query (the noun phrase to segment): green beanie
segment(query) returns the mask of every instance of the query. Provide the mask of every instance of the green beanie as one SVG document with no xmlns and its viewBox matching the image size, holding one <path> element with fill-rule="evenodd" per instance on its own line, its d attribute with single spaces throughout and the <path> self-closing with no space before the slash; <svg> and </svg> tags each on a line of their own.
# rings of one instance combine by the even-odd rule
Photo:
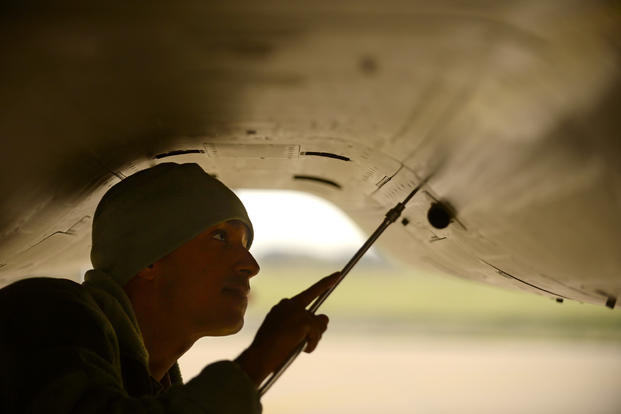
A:
<svg viewBox="0 0 621 414">
<path fill-rule="evenodd" d="M 178 248 L 211 226 L 230 220 L 240 220 L 249 228 L 248 248 L 252 242 L 253 231 L 251 222 L 242 203 L 234 193 L 221 182 L 207 174 L 196 164 L 164 163 L 131 175 L 109 189 L 101 200 L 96 210 L 93 221 L 91 259 L 94 269 L 103 271 L 123 286 L 138 272 Z"/>
</svg>

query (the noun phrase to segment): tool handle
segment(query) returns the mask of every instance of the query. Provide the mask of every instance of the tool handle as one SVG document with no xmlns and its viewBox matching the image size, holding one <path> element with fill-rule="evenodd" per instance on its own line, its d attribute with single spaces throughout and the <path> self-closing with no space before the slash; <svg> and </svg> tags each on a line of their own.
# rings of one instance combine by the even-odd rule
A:
<svg viewBox="0 0 621 414">
<path fill-rule="evenodd" d="M 387 227 L 394 221 L 389 218 L 387 213 L 387 216 L 381 224 L 344 267 L 341 271 L 336 283 L 332 287 L 317 298 L 308 310 L 314 314 L 321 305 L 330 295 L 364 254 L 372 245 Z M 303 350 L 306 344 L 302 342 L 279 368 L 263 383 L 259 389 L 259 395 L 262 397 L 273 384 L 292 363 L 299 355 Z"/>
<path fill-rule="evenodd" d="M 302 342 L 290 355 L 285 362 L 285 363 L 278 368 L 262 385 L 259 389 L 259 397 L 263 396 L 267 391 L 275 382 L 295 360 L 300 354 L 303 350 L 306 345 L 306 342 Z"/>
<path fill-rule="evenodd" d="M 369 238 L 342 269 L 336 283 L 316 299 L 312 304 L 308 310 L 314 314 L 323 303 L 328 298 L 349 272 L 368 250 L 387 227 L 392 223 L 387 217 Z"/>
<path fill-rule="evenodd" d="M 314 314 L 317 310 L 341 282 L 353 267 L 361 258 L 388 226 L 396 221 L 404 210 L 407 203 L 428 181 L 433 174 L 431 174 L 417 185 L 404 200 L 387 212 L 383 221 L 374 232 L 354 255 L 341 271 L 336 283 L 332 287 L 317 298 L 308 310 Z M 259 395 L 262 397 L 273 384 L 292 363 L 303 350 L 306 342 L 302 342 L 287 359 L 259 388 Z"/>
<path fill-rule="evenodd" d="M 379 237 L 389 225 L 395 222 L 404 210 L 407 203 L 419 190 L 428 181 L 429 177 L 420 182 L 410 193 L 403 202 L 400 202 L 387 212 L 383 221 L 340 272 L 340 276 L 334 285 L 316 299 L 308 310 L 314 314 L 323 303 L 337 287 L 354 266 Z M 273 384 L 301 353 L 306 343 L 302 342 L 287 359 L 259 388 L 259 395 L 262 397 Z"/>
</svg>

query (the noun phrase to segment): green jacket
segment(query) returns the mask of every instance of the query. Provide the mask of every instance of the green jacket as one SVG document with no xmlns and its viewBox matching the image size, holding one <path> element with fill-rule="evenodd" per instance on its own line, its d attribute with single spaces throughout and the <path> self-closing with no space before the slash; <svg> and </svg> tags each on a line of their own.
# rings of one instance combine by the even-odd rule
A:
<svg viewBox="0 0 621 414">
<path fill-rule="evenodd" d="M 256 387 L 238 365 L 231 361 L 222 361 L 209 365 L 196 377 L 183 385 L 177 364 L 168 373 L 172 386 L 164 387 L 150 376 L 148 369 L 148 358 L 130 301 L 120 286 L 106 276 L 96 271 L 90 271 L 83 285 L 64 279 L 42 278 L 24 279 L 0 290 L 0 381 L 1 391 L 0 412 L 5 414 L 22 413 L 110 413 L 227 413 L 236 414 L 261 413 L 261 408 Z"/>
</svg>

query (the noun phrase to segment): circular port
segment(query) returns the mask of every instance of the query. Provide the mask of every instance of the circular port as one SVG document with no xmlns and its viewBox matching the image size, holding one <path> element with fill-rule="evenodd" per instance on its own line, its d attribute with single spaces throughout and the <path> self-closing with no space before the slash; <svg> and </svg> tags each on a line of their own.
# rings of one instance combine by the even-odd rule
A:
<svg viewBox="0 0 621 414">
<path fill-rule="evenodd" d="M 450 223 L 453 217 L 452 213 L 443 203 L 437 202 L 432 204 L 427 214 L 428 221 L 434 228 L 439 229 L 443 229 L 447 227 Z"/>
</svg>

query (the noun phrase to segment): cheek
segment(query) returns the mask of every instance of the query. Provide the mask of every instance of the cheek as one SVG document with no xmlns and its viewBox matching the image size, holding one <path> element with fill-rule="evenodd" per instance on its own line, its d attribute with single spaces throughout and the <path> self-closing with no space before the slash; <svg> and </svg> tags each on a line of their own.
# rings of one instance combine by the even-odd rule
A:
<svg viewBox="0 0 621 414">
<path fill-rule="evenodd" d="M 180 272 L 174 275 L 167 280 L 163 290 L 164 296 L 168 298 L 170 305 L 180 310 L 196 310 L 204 307 L 208 304 L 217 301 L 218 292 L 220 289 L 215 281 L 206 276 L 206 272 L 201 272 L 197 269 L 191 269 L 186 267 L 183 273 Z"/>
<path fill-rule="evenodd" d="M 193 251 L 170 264 L 169 268 L 170 280 L 170 290 L 175 292 L 175 301 L 182 307 L 208 306 L 209 303 L 216 303 L 220 300 L 221 290 L 224 286 L 226 275 L 230 274 L 230 272 L 223 263 L 225 258 L 224 252 L 216 251 L 216 249 L 198 251 Z"/>
<path fill-rule="evenodd" d="M 210 304 L 216 304 L 222 301 L 222 291 L 224 281 L 219 278 L 217 272 L 208 270 L 206 271 L 198 272 L 195 278 L 190 279 L 187 289 L 189 295 L 194 298 L 195 301 L 204 306 L 208 306 Z"/>
</svg>

